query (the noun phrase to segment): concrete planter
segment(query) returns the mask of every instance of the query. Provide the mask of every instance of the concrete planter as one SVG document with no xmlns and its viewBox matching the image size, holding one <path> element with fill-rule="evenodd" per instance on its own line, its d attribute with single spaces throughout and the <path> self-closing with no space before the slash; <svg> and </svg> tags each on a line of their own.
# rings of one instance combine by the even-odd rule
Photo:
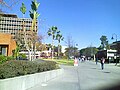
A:
<svg viewBox="0 0 120 90">
<path fill-rule="evenodd" d="M 49 80 L 54 78 L 63 73 L 64 70 L 62 69 L 58 69 L 56 70 L 48 71 L 39 73 L 33 74 L 22 76 L 11 78 L 5 79 L 1 79 L 0 82 L 0 90 L 25 90 L 29 88 L 33 87 L 38 84 L 41 84 Z"/>
</svg>

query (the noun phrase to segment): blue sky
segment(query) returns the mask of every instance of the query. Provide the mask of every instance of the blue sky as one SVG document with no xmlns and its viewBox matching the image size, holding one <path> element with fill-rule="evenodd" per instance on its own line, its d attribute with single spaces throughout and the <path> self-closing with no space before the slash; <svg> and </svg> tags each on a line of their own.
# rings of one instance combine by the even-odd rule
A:
<svg viewBox="0 0 120 90">
<path fill-rule="evenodd" d="M 114 33 L 118 35 L 118 38 L 116 39 L 120 40 L 120 0 L 36 0 L 41 3 L 40 4 L 38 11 L 40 13 L 39 22 L 39 34 L 41 33 L 45 35 L 46 37 L 44 41 L 46 43 L 51 43 L 51 40 L 47 35 L 48 28 L 52 26 L 57 26 L 58 28 L 62 33 L 65 38 L 64 40 L 68 39 L 67 38 L 67 36 L 72 36 L 73 41 L 79 45 L 77 46 L 81 49 L 82 48 L 89 47 L 90 45 L 98 47 L 100 44 L 100 37 L 103 35 L 107 36 L 110 44 L 112 42 L 116 40 L 111 40 L 112 34 Z M 20 2 L 15 5 L 12 10 L 7 9 L 3 9 L 9 13 L 13 13 L 18 15 L 18 17 L 22 17 L 22 15 L 19 9 L 20 5 L 21 7 L 21 2 L 24 2 L 28 10 L 25 16 L 25 17 L 29 17 L 29 12 L 30 8 L 31 0 L 20 0 Z M 62 45 L 66 45 L 63 41 L 62 44 Z M 7 1 L 13 1 L 11 0 L 4 0 Z"/>
</svg>

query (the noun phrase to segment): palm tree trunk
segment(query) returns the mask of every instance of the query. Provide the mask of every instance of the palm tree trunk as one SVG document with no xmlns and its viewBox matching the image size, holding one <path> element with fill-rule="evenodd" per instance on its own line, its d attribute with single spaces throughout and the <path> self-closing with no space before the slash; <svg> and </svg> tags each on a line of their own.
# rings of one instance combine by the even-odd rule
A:
<svg viewBox="0 0 120 90">
<path fill-rule="evenodd" d="M 34 61 L 36 58 L 36 40 L 34 40 Z M 34 34 L 34 39 L 36 39 L 36 33 L 35 35 L 36 29 L 36 21 L 35 19 L 34 24 L 35 32 L 33 32 Z"/>
<path fill-rule="evenodd" d="M 36 58 L 36 47 L 34 42 L 33 46 L 34 56 L 34 61 Z"/>
<path fill-rule="evenodd" d="M 54 53 L 54 39 L 52 37 L 52 59 L 53 61 Z"/>
<path fill-rule="evenodd" d="M 58 60 L 60 57 L 60 42 L 58 42 Z"/>
</svg>

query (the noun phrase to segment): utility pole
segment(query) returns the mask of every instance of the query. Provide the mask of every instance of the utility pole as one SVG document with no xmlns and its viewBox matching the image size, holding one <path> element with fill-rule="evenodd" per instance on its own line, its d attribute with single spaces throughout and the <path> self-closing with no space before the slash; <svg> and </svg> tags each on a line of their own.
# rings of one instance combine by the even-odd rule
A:
<svg viewBox="0 0 120 90">
<path fill-rule="evenodd" d="M 118 49 L 117 46 L 117 34 L 113 33 L 112 36 L 113 37 L 110 39 L 114 39 L 113 35 L 114 36 L 115 34 L 116 40 L 116 51 Z M 117 65 L 117 51 L 115 54 L 116 63 L 115 66 Z"/>
</svg>

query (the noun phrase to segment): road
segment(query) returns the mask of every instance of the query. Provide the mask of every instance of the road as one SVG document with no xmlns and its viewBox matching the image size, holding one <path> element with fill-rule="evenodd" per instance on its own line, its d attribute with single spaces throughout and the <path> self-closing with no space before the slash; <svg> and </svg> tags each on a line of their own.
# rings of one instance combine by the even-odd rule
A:
<svg viewBox="0 0 120 90">
<path fill-rule="evenodd" d="M 105 64 L 105 69 L 103 70 L 101 70 L 100 64 L 99 62 L 96 66 L 95 62 L 91 61 L 88 61 L 84 62 L 79 62 L 79 66 L 62 66 L 60 67 L 64 68 L 64 73 L 60 76 L 54 79 L 47 82 L 43 82 L 40 86 L 39 84 L 32 88 L 28 89 L 29 90 L 101 90 L 105 89 L 106 90 L 106 88 L 109 90 L 111 90 L 106 87 L 110 87 L 112 86 L 112 87 L 117 84 L 120 84 L 120 67 L 118 67 L 113 64 Z"/>
</svg>

